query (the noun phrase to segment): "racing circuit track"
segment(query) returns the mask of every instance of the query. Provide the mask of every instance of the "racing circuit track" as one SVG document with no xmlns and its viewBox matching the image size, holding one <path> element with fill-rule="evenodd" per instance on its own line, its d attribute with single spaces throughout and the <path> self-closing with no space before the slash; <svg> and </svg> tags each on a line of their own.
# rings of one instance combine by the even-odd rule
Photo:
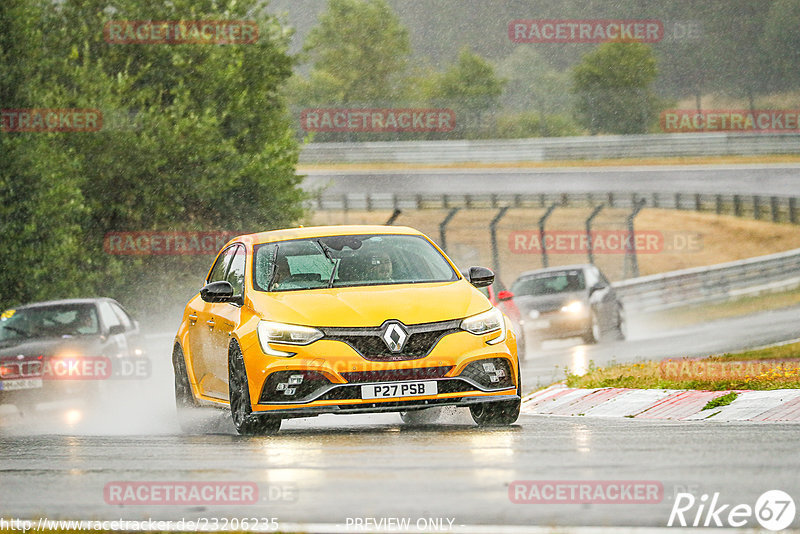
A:
<svg viewBox="0 0 800 534">
<path fill-rule="evenodd" d="M 225 413 L 210 414 L 208 434 L 187 436 L 179 434 L 172 404 L 171 338 L 174 324 L 149 337 L 154 373 L 145 381 L 113 384 L 97 398 L 45 405 L 21 419 L 11 407 L 0 407 L 0 517 L 37 517 L 80 519 L 148 519 L 273 517 L 283 524 L 318 523 L 341 525 L 307 529 L 316 532 L 364 531 L 345 527 L 349 518 L 410 518 L 412 525 L 421 518 L 440 519 L 444 525 L 484 525 L 482 532 L 503 532 L 496 525 L 516 525 L 514 532 L 551 525 L 666 527 L 676 492 L 719 493 L 724 503 L 753 505 L 761 493 L 776 488 L 800 498 L 797 425 L 781 424 L 677 422 L 524 416 L 510 429 L 477 429 L 462 410 L 445 415 L 445 426 L 407 427 L 396 414 L 322 417 L 287 421 L 278 435 L 262 437 L 236 437 Z M 800 166 L 780 166 L 691 168 L 488 171 L 431 171 L 333 175 L 313 174 L 308 185 L 333 180 L 330 191 L 447 191 L 457 182 L 460 188 L 486 188 L 486 173 L 500 191 L 530 192 L 584 190 L 724 191 L 741 193 L 788 194 L 800 191 Z M 689 356 L 752 347 L 800 337 L 800 306 L 671 330 L 652 324 L 632 322 L 630 340 L 590 346 L 573 341 L 546 342 L 542 351 L 528 354 L 522 365 L 525 389 L 563 377 L 563 367 L 578 369 L 589 364 Z M 656 480 L 664 486 L 661 502 L 649 504 L 513 504 L 508 497 L 509 484 L 516 480 Z M 114 481 L 244 481 L 258 485 L 260 500 L 254 505 L 231 504 L 122 506 L 107 503 L 103 488 Z"/>
</svg>

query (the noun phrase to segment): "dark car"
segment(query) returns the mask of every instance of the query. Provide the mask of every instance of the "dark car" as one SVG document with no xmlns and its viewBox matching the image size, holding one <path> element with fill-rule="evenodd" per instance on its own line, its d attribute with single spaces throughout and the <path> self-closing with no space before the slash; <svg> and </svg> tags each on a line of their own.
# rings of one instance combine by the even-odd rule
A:
<svg viewBox="0 0 800 534">
<path fill-rule="evenodd" d="M 529 331 L 529 343 L 550 339 L 580 337 L 587 343 L 594 343 L 608 338 L 625 339 L 625 317 L 623 307 L 610 283 L 600 270 L 593 265 L 585 264 L 540 269 L 522 273 L 513 284 L 511 290 Z"/>
<path fill-rule="evenodd" d="M 0 316 L 0 404 L 28 405 L 56 399 L 85 390 L 118 372 L 124 359 L 143 359 L 142 338 L 138 325 L 118 302 L 108 298 L 49 301 L 25 305 L 4 311 Z"/>
<path fill-rule="evenodd" d="M 525 359 L 525 347 L 524 320 L 519 310 L 514 301 L 514 296 L 512 292 L 507 290 L 505 286 L 499 279 L 495 278 L 494 282 L 490 285 L 479 289 L 489 300 L 493 304 L 504 312 L 512 322 L 517 338 L 518 355 L 520 359 Z"/>
</svg>

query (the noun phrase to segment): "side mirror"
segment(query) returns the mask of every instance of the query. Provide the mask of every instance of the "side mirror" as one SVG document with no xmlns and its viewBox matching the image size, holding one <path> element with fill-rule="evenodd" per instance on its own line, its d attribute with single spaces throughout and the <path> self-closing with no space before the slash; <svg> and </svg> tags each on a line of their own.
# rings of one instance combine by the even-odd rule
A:
<svg viewBox="0 0 800 534">
<path fill-rule="evenodd" d="M 120 324 L 109 326 L 108 335 L 111 336 L 125 333 L 125 328 L 124 326 Z"/>
<path fill-rule="evenodd" d="M 484 267 L 474 266 L 469 268 L 467 279 L 474 286 L 478 288 L 490 286 L 494 281 L 495 277 L 493 271 Z"/>
<path fill-rule="evenodd" d="M 595 292 L 606 288 L 607 286 L 600 282 L 599 282 L 593 286 L 589 289 L 589 295 L 591 295 Z"/>
<path fill-rule="evenodd" d="M 500 291 L 497 295 L 497 300 L 501 302 L 511 300 L 514 296 L 512 292 L 507 290 L 503 290 L 505 291 Z"/>
<path fill-rule="evenodd" d="M 203 301 L 211 303 L 230 302 L 235 300 L 233 295 L 234 291 L 232 285 L 227 281 L 218 281 L 207 284 L 200 290 L 200 295 Z"/>
</svg>

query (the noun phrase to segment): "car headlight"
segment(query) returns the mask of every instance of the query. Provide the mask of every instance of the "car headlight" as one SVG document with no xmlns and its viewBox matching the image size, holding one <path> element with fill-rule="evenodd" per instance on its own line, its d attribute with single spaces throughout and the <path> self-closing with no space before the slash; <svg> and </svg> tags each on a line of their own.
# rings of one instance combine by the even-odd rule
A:
<svg viewBox="0 0 800 534">
<path fill-rule="evenodd" d="M 534 309 L 529 311 L 529 317 L 533 319 L 538 319 L 540 315 L 540 313 L 538 310 Z"/>
<path fill-rule="evenodd" d="M 489 344 L 496 344 L 505 340 L 506 336 L 506 327 L 504 318 L 502 312 L 498 309 L 494 307 L 487 311 L 462 320 L 461 324 L 461 328 L 475 335 L 480 335 L 499 331 L 499 335 L 486 342 Z"/>
<path fill-rule="evenodd" d="M 579 301 L 572 301 L 566 305 L 561 308 L 562 312 L 573 314 L 580 314 L 585 312 L 585 306 L 583 302 Z"/>
<path fill-rule="evenodd" d="M 262 349 L 264 353 L 275 356 L 291 356 L 295 354 L 275 349 L 270 346 L 270 343 L 275 343 L 293 345 L 307 345 L 323 337 L 322 332 L 315 328 L 297 325 L 285 324 L 271 321 L 261 320 L 258 324 L 257 329 L 259 341 Z"/>
</svg>

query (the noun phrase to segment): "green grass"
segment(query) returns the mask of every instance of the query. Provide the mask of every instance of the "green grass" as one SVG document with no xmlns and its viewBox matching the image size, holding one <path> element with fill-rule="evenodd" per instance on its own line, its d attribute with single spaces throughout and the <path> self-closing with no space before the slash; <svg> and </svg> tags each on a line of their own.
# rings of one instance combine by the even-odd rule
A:
<svg viewBox="0 0 800 534">
<path fill-rule="evenodd" d="M 580 375 L 567 372 L 566 386 L 578 388 L 614 387 L 640 389 L 684 389 L 721 391 L 732 390 L 755 390 L 800 389 L 800 342 L 761 349 L 714 356 L 701 359 L 672 359 L 659 362 L 650 361 L 628 364 L 613 364 L 604 368 L 596 368 L 592 362 L 586 374 Z"/>
<path fill-rule="evenodd" d="M 726 394 L 711 400 L 705 405 L 701 411 L 708 410 L 718 407 L 730 405 L 738 396 L 738 393 L 732 391 Z"/>
</svg>

